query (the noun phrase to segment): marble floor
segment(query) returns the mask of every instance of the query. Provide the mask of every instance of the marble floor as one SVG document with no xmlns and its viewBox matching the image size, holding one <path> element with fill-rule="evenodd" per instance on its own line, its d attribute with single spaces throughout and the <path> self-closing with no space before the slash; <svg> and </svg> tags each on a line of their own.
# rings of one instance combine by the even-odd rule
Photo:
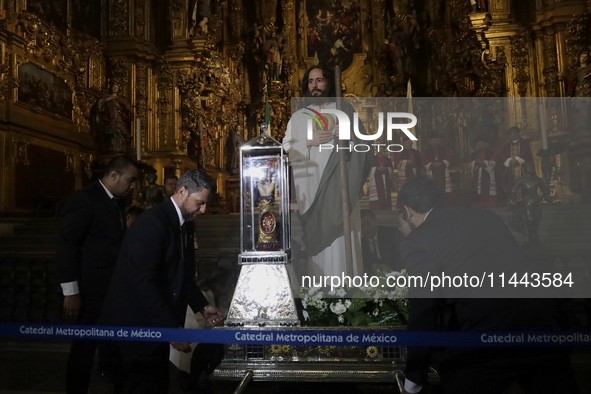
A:
<svg viewBox="0 0 591 394">
<path fill-rule="evenodd" d="M 56 343 L 38 342 L 0 341 L 0 394 L 56 394 L 65 392 L 65 368 L 69 347 L 65 342 Z M 310 392 L 320 392 L 324 394 L 340 394 L 344 393 L 359 394 L 367 394 L 398 393 L 398 389 L 393 385 L 374 383 L 344 384 L 340 383 L 315 383 L 293 382 L 280 383 L 270 382 L 251 382 L 245 391 L 246 394 L 270 394 L 274 393 L 291 394 Z M 573 352 L 572 361 L 582 394 L 591 394 L 591 349 L 584 351 Z M 238 385 L 238 382 L 213 382 L 208 390 L 199 393 L 232 394 Z M 89 394 L 112 394 L 112 385 L 102 381 L 94 370 Z M 171 381 L 169 394 L 183 394 L 178 386 L 178 381 L 175 368 L 171 364 Z M 522 391 L 517 387 L 512 387 L 506 394 L 518 394 Z"/>
</svg>

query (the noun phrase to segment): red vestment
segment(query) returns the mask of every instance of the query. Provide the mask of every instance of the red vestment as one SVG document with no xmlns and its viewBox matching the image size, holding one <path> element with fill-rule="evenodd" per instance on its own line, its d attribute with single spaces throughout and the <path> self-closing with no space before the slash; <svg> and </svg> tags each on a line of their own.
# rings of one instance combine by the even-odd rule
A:
<svg viewBox="0 0 591 394">
<path fill-rule="evenodd" d="M 496 183 L 494 171 L 497 158 L 495 153 L 489 149 L 482 149 L 471 153 L 469 160 L 469 164 L 472 176 L 472 206 L 487 208 L 496 207 Z M 476 162 L 480 158 L 484 163 Z"/>
<path fill-rule="evenodd" d="M 451 151 L 444 147 L 440 146 L 436 148 L 430 147 L 425 150 L 422 155 L 422 164 L 426 171 L 427 175 L 431 177 L 439 186 L 443 194 L 443 199 L 446 206 L 453 206 L 453 199 L 452 186 L 449 172 L 449 168 L 452 158 Z M 441 166 L 437 167 L 432 165 L 436 162 L 442 162 Z"/>
<path fill-rule="evenodd" d="M 384 156 L 374 156 L 371 170 L 369 176 L 370 181 L 369 188 L 369 209 L 376 211 L 392 210 L 392 196 L 391 198 L 392 189 L 391 185 L 392 183 L 391 178 L 393 170 L 393 164 L 391 160 Z M 385 167 L 382 169 L 379 167 Z"/>
<path fill-rule="evenodd" d="M 394 158 L 395 166 L 398 170 L 398 191 L 403 186 L 405 182 L 419 173 L 422 166 L 420 151 L 413 149 L 409 150 L 404 150 L 401 152 L 396 152 Z M 403 209 L 399 199 L 398 198 L 396 204 L 396 209 Z"/>
</svg>

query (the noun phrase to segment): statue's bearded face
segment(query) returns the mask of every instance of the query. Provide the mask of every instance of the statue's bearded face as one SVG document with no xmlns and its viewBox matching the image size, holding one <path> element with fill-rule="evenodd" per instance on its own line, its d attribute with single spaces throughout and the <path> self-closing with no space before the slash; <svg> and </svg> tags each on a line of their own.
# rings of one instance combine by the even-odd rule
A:
<svg viewBox="0 0 591 394">
<path fill-rule="evenodd" d="M 327 82 L 325 78 L 321 69 L 316 68 L 310 71 L 309 75 L 308 84 L 308 89 L 310 96 L 315 97 L 321 97 L 327 87 Z"/>
<path fill-rule="evenodd" d="M 580 61 L 581 65 L 587 64 L 589 60 L 589 55 L 586 53 L 584 53 L 580 55 Z"/>
</svg>

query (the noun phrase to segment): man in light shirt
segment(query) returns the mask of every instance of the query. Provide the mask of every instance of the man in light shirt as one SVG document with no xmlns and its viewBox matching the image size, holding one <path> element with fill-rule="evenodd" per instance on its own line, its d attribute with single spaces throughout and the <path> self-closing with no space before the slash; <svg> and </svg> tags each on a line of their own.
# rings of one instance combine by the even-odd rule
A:
<svg viewBox="0 0 591 394">
<path fill-rule="evenodd" d="M 64 296 L 64 310 L 67 316 L 81 324 L 96 324 L 102 308 L 106 290 L 114 270 L 119 250 L 126 228 L 124 213 L 124 204 L 121 198 L 125 196 L 134 188 L 139 171 L 137 162 L 127 156 L 117 156 L 106 165 L 104 177 L 72 195 L 65 204 L 63 211 L 64 222 L 60 233 L 57 255 L 60 281 Z M 67 393 L 87 393 L 96 346 L 96 341 L 75 340 L 72 344 L 67 367 Z"/>
</svg>

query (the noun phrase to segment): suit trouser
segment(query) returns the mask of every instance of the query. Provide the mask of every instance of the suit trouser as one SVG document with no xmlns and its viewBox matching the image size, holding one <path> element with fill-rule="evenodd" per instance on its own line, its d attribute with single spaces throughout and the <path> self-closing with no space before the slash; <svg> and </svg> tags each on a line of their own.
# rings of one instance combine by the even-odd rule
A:
<svg viewBox="0 0 591 394">
<path fill-rule="evenodd" d="M 73 340 L 67 363 L 67 367 L 66 390 L 67 394 L 85 394 L 88 392 L 94 359 L 97 347 L 99 351 L 99 364 L 104 367 L 116 368 L 118 362 L 118 353 L 114 351 L 115 348 L 113 342 L 107 342 L 83 340 Z M 76 323 L 84 325 L 96 325 L 99 317 L 103 302 L 102 297 L 92 298 L 86 295 L 83 300 L 82 318 Z"/>
<path fill-rule="evenodd" d="M 167 343 L 136 343 L 124 342 L 118 344 L 121 354 L 122 365 L 121 372 L 115 383 L 115 392 L 122 394 L 167 394 L 169 387 L 169 363 L 170 345 Z"/>
<path fill-rule="evenodd" d="M 573 394 L 579 394 L 578 387 L 568 354 L 548 348 L 543 350 L 537 349 L 520 349 L 521 355 L 514 349 L 508 349 L 506 357 L 503 357 L 501 352 L 496 352 L 495 356 L 481 361 L 474 359 L 470 361 L 464 360 L 461 364 L 455 363 L 442 363 L 440 370 L 441 374 L 441 382 L 438 393 L 443 394 L 497 394 L 505 392 L 513 383 L 517 383 L 525 393 L 530 394 L 550 393 Z"/>
</svg>

